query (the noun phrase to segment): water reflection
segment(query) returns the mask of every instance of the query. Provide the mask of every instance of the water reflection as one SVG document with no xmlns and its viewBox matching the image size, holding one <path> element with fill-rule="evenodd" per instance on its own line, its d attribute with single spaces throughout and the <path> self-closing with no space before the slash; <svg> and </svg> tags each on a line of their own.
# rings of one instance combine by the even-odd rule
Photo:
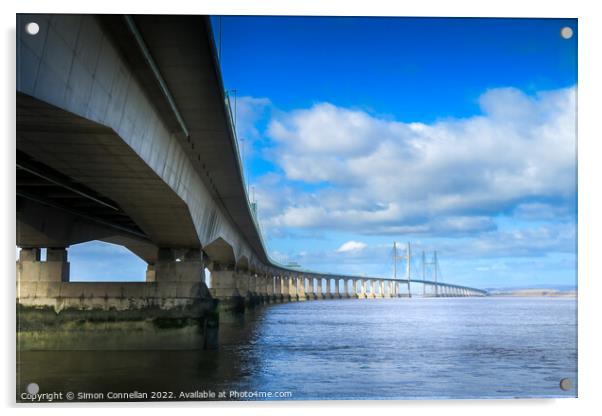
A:
<svg viewBox="0 0 602 416">
<path fill-rule="evenodd" d="M 577 389 L 576 299 L 395 299 L 361 301 L 350 300 L 292 303 L 263 307 L 245 315 L 222 320 L 220 324 L 220 349 L 215 351 L 109 351 L 23 352 L 18 359 L 19 390 L 32 381 L 40 384 L 40 393 L 52 391 L 122 392 L 151 391 L 291 391 L 294 399 L 340 399 L 480 397 L 575 397 Z M 567 392 L 558 387 L 562 377 L 571 377 L 574 386 Z"/>
</svg>

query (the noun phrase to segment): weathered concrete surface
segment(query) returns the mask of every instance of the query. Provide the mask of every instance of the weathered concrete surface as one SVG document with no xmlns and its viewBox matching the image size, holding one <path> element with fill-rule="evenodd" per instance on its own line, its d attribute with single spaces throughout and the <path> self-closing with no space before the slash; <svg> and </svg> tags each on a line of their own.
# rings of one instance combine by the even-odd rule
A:
<svg viewBox="0 0 602 416">
<path fill-rule="evenodd" d="M 98 303 L 85 299 L 64 308 L 59 313 L 51 307 L 26 306 L 22 304 L 17 306 L 17 344 L 19 350 L 86 350 L 171 349 L 211 349 L 217 347 L 217 334 L 219 319 L 215 311 L 215 305 L 210 301 L 198 301 L 191 305 L 167 309 L 156 306 L 120 309 L 100 309 Z M 115 303 L 109 299 L 104 305 Z M 116 302 L 117 306 L 122 306 L 122 302 Z"/>
<path fill-rule="evenodd" d="M 36 248 L 21 249 L 17 270 L 17 336 L 20 349 L 138 349 L 142 348 L 165 349 L 198 349 L 215 347 L 217 342 L 216 334 L 219 318 L 217 312 L 219 301 L 212 298 L 203 280 L 202 261 L 197 251 L 187 251 L 176 259 L 172 250 L 161 250 L 155 269 L 148 272 L 149 282 L 69 282 L 69 266 L 67 250 L 63 248 L 48 249 L 45 262 L 40 260 L 40 250 Z"/>
<path fill-rule="evenodd" d="M 18 105 L 17 148 L 117 202 L 157 244 L 165 246 L 206 246 L 220 237 L 232 247 L 236 259 L 244 256 L 256 265 L 258 255 L 264 255 L 251 215 L 240 209 L 226 211 L 221 203 L 216 202 L 214 185 L 225 163 L 235 171 L 238 155 L 230 127 L 223 100 L 223 94 L 214 67 L 203 17 L 137 17 L 139 25 L 170 87 L 190 131 L 189 141 L 174 130 L 166 111 L 159 111 L 165 100 L 148 100 L 161 96 L 154 80 L 143 77 L 148 70 L 131 50 L 134 38 L 114 36 L 124 25 L 122 17 L 115 17 L 113 31 L 107 29 L 105 18 L 77 15 L 18 15 L 17 77 Z M 228 173 L 231 183 L 222 185 L 221 199 L 231 208 L 246 197 L 242 181 Z M 41 26 L 37 36 L 24 35 L 23 24 L 33 20 Z M 190 30 L 198 33 L 197 42 L 191 41 Z M 171 35 L 166 37 L 156 33 L 163 28 Z M 82 126 L 91 130 L 82 134 Z M 172 31 L 170 25 L 175 25 L 179 30 Z M 124 48 L 132 53 L 124 56 Z M 215 133 L 208 138 L 208 129 Z M 222 191 L 230 188 L 229 195 Z M 135 170 L 136 174 L 123 174 Z M 137 160 L 143 163 L 138 169 Z"/>
<path fill-rule="evenodd" d="M 306 280 L 302 275 L 298 275 L 296 280 L 297 284 L 297 300 L 300 301 L 306 301 L 307 299 L 306 289 L 305 288 Z"/>
</svg>

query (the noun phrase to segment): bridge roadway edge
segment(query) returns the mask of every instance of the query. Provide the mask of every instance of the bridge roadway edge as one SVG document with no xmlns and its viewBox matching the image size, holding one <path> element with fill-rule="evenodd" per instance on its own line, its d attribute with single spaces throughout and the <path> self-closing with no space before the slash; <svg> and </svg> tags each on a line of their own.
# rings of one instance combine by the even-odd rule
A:
<svg viewBox="0 0 602 416">
<path fill-rule="evenodd" d="M 233 200 L 241 201 L 241 212 L 250 212 L 235 138 L 228 116 L 225 123 L 235 151 L 229 156 L 238 175 L 233 175 L 242 193 L 222 200 L 209 208 L 202 204 L 213 191 L 202 187 L 202 169 L 190 162 L 191 149 L 204 147 L 196 131 L 212 130 L 205 125 L 196 126 L 187 118 L 192 134 L 189 140 L 173 132 L 158 110 L 143 101 L 148 85 L 134 76 L 116 51 L 112 51 L 109 36 L 98 49 L 100 63 L 115 62 L 112 72 L 102 64 L 95 73 L 88 73 L 87 63 L 94 48 L 90 45 L 87 54 L 77 51 L 76 20 L 87 20 L 77 26 L 91 30 L 97 26 L 90 16 L 36 15 L 42 27 L 38 38 L 24 37 L 21 16 L 17 25 L 17 148 L 118 202 L 149 237 L 152 255 L 142 254 L 123 244 L 149 263 L 146 282 L 114 282 L 98 283 L 69 281 L 68 241 L 44 245 L 24 244 L 17 266 L 18 343 L 20 349 L 73 348 L 212 348 L 220 318 L 250 310 L 259 305 L 330 297 L 330 282 L 323 288 L 321 279 L 353 279 L 355 289 L 362 280 L 364 289 L 354 292 L 357 298 L 366 298 L 365 282 L 391 280 L 374 278 L 354 278 L 287 268 L 269 259 L 253 217 L 247 213 L 246 224 L 222 206 Z M 156 175 L 145 174 L 145 184 L 129 182 L 134 175 L 116 175 L 102 182 L 103 176 L 122 168 L 115 160 L 102 159 L 92 151 L 116 152 L 119 147 L 120 156 L 131 170 L 137 161 L 144 160 Z M 219 63 L 213 62 L 218 81 L 212 88 L 219 90 L 219 111 L 207 111 L 197 124 L 209 124 L 220 117 L 225 108 Z M 154 196 L 147 201 L 160 213 L 168 212 L 155 222 L 139 199 L 129 197 L 127 187 Z M 165 204 L 159 209 L 150 181 L 157 178 L 163 181 Z M 211 270 L 215 285 L 209 290 L 205 284 L 204 266 Z M 157 58 L 168 50 L 157 37 L 154 51 Z M 46 261 L 39 260 L 39 247 L 47 247 L 50 254 Z M 152 47 L 152 22 L 147 22 L 145 37 Z M 174 251 L 195 250 L 190 258 L 180 258 Z M 175 86 L 173 94 L 187 96 L 190 89 Z M 167 221 L 183 224 L 185 218 L 187 234 Z M 114 235 L 102 240 L 125 241 L 124 235 Z M 87 233 L 106 233 L 105 228 L 88 228 Z M 218 174 L 208 168 L 220 192 Z M 81 95 L 85 83 L 89 88 L 89 99 Z M 237 235 L 246 227 L 251 238 Z M 80 150 L 90 150 L 90 163 Z M 38 125 L 42 113 L 48 125 Z M 306 292 L 305 285 L 311 275 L 312 285 Z M 138 18 L 142 31 L 146 16 Z M 184 186 L 183 176 L 194 186 Z M 141 167 L 135 170 L 140 176 L 145 170 Z M 165 154 L 170 163 L 158 159 Z M 86 124 L 72 115 L 87 119 Z"/>
</svg>

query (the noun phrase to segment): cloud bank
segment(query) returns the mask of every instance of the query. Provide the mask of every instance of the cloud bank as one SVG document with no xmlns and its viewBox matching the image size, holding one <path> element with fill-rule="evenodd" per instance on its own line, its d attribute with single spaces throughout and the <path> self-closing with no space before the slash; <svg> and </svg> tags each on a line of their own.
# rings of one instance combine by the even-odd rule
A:
<svg viewBox="0 0 602 416">
<path fill-rule="evenodd" d="M 474 234 L 496 230 L 495 216 L 506 212 L 532 219 L 566 218 L 576 196 L 576 89 L 572 87 L 529 95 L 515 88 L 499 88 L 486 91 L 479 98 L 481 114 L 463 119 L 443 119 L 430 124 L 402 122 L 376 116 L 362 110 L 338 107 L 330 103 L 318 103 L 309 108 L 273 113 L 265 131 L 271 145 L 264 150 L 266 158 L 277 164 L 282 173 L 270 173 L 256 183 L 262 221 L 267 230 L 292 228 L 309 229 L 351 230 L 362 234 L 422 234 L 438 236 Z"/>
</svg>

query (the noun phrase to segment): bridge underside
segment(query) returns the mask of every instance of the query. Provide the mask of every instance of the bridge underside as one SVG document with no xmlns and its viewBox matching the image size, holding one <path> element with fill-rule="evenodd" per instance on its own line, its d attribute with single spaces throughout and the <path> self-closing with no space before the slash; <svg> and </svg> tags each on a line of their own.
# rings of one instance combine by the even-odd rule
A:
<svg viewBox="0 0 602 416">
<path fill-rule="evenodd" d="M 46 232 L 46 246 L 66 247 L 72 244 L 95 239 L 122 243 L 151 264 L 157 259 L 157 247 L 201 247 L 187 206 L 140 158 L 113 130 L 26 95 L 19 93 L 17 97 L 17 194 L 19 200 L 17 244 L 23 247 L 39 246 Z M 61 221 L 56 221 L 59 211 L 63 212 Z M 80 231 L 80 224 L 85 224 L 86 233 Z"/>
<path fill-rule="evenodd" d="M 17 245 L 22 248 L 17 266 L 18 302 L 21 307 L 54 309 L 49 318 L 62 311 L 103 311 L 107 323 L 122 315 L 126 319 L 171 318 L 176 322 L 190 318 L 196 323 L 215 311 L 215 298 L 237 310 L 257 303 L 335 297 L 403 296 L 402 282 L 373 278 L 340 277 L 285 268 L 272 262 L 268 257 L 246 195 L 236 140 L 225 98 L 208 19 L 202 16 L 143 16 L 19 15 L 17 27 L 17 132 L 16 143 Z M 145 283 L 70 283 L 67 247 L 94 239 L 124 246 L 148 263 Z M 41 30 L 37 36 L 25 35 L 24 25 L 31 20 L 38 22 Z M 205 284 L 204 267 L 211 269 L 211 293 Z M 48 248 L 47 260 L 42 261 L 39 248 Z M 101 318 L 85 315 L 95 322 Z M 479 292 L 456 292 L 471 295 Z"/>
</svg>

